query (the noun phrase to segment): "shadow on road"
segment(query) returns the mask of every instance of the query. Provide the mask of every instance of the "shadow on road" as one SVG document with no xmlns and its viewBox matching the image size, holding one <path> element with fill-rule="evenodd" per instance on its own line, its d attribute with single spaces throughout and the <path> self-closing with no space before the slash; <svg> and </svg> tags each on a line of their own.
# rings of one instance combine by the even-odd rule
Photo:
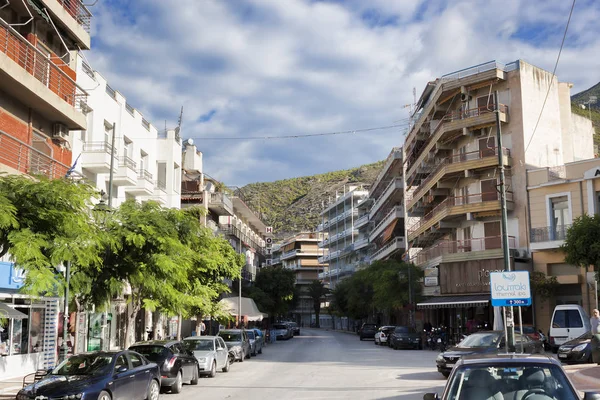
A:
<svg viewBox="0 0 600 400">
<path fill-rule="evenodd" d="M 401 380 L 418 380 L 416 381 L 425 380 L 446 381 L 442 374 L 437 371 L 433 371 L 429 372 L 421 372 L 415 373 L 399 374 L 396 379 Z"/>
<path fill-rule="evenodd" d="M 422 399 L 426 393 L 438 393 L 440 396 L 442 391 L 439 387 L 432 387 L 430 388 L 425 388 L 421 389 L 417 392 L 410 393 L 400 394 L 396 396 L 384 397 L 377 398 L 377 400 L 409 400 L 407 399 L 413 400 Z"/>
</svg>

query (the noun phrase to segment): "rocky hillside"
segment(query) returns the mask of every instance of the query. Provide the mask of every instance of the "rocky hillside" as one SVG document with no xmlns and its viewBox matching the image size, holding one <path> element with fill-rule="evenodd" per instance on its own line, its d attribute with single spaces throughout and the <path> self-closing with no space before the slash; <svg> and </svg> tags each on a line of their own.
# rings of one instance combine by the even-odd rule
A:
<svg viewBox="0 0 600 400">
<path fill-rule="evenodd" d="M 586 90 L 576 94 L 571 97 L 572 105 L 572 111 L 576 114 L 589 118 L 591 114 L 592 123 L 595 129 L 594 144 L 600 147 L 600 82 L 594 86 Z M 581 108 L 581 104 L 589 102 L 589 96 L 597 96 L 597 102 L 591 105 L 591 113 L 586 104 L 586 109 Z"/>
<path fill-rule="evenodd" d="M 256 183 L 249 184 L 239 189 L 249 205 L 255 210 L 259 212 L 267 225 L 273 226 L 276 240 L 297 232 L 314 230 L 320 222 L 320 213 L 324 205 L 335 198 L 336 193 L 343 193 L 346 188 L 351 185 L 363 185 L 367 186 L 373 183 L 383 165 L 383 160 L 376 163 L 362 166 L 353 169 L 336 171 L 312 176 L 294 178 L 272 182 Z"/>
</svg>

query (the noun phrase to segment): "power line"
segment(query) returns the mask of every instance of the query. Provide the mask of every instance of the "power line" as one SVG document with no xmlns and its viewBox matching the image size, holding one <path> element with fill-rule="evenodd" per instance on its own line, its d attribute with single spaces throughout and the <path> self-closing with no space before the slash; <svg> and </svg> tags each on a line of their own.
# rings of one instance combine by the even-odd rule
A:
<svg viewBox="0 0 600 400">
<path fill-rule="evenodd" d="M 338 135 L 360 133 L 382 130 L 386 130 L 399 127 L 405 127 L 406 123 L 402 124 L 397 124 L 385 126 L 361 129 L 342 131 L 321 133 L 309 134 L 284 135 L 282 136 L 264 136 L 242 137 L 194 137 L 193 140 L 266 140 L 289 139 L 294 139 L 310 137 L 314 137 Z"/>
<path fill-rule="evenodd" d="M 554 79 L 557 68 L 560 58 L 567 34 L 570 22 L 573 12 L 575 6 L 576 0 L 573 1 L 568 18 L 561 44 L 558 54 L 556 62 L 552 73 L 552 77 L 539 115 L 531 137 L 525 149 L 525 153 L 526 153 L 533 139 L 542 116 L 544 108 L 548 98 Z"/>
</svg>

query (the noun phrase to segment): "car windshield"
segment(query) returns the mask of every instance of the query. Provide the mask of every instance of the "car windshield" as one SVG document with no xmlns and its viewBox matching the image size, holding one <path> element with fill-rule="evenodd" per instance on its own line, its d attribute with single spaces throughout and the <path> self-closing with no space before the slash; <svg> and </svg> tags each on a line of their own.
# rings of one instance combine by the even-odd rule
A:
<svg viewBox="0 0 600 400">
<path fill-rule="evenodd" d="M 497 344 L 500 339 L 501 335 L 499 332 L 491 332 L 487 333 L 480 333 L 472 334 L 468 336 L 462 341 L 456 347 L 463 348 L 480 348 L 489 347 Z"/>
<path fill-rule="evenodd" d="M 247 331 L 247 335 L 249 339 L 255 339 L 255 333 L 252 331 Z"/>
<path fill-rule="evenodd" d="M 129 349 L 141 354 L 146 357 L 150 361 L 156 363 L 163 359 L 165 359 L 170 351 L 166 347 L 162 346 L 154 345 L 140 345 L 136 346 L 133 346 Z"/>
<path fill-rule="evenodd" d="M 376 329 L 376 325 L 374 324 L 364 324 L 363 326 L 363 330 L 366 329 Z"/>
<path fill-rule="evenodd" d="M 81 354 L 72 356 L 65 360 L 52 371 L 52 375 L 98 375 L 110 370 L 113 358 L 113 355 L 107 354 Z"/>
<path fill-rule="evenodd" d="M 578 398 L 561 368 L 557 365 L 528 363 L 499 365 L 483 363 L 474 367 L 466 365 L 458 367 L 448 384 L 448 399 L 455 400 L 466 400 L 490 398 L 524 398 L 525 394 L 534 390 L 536 398 L 568 400 L 574 400 Z"/>
<path fill-rule="evenodd" d="M 280 330 L 281 329 L 287 329 L 287 326 L 282 324 L 275 324 L 274 327 L 274 329 Z"/>
<path fill-rule="evenodd" d="M 209 351 L 214 350 L 214 341 L 211 339 L 192 339 L 190 340 L 185 340 L 184 342 L 187 348 L 191 351 Z"/>
<path fill-rule="evenodd" d="M 396 327 L 394 331 L 396 333 L 414 333 L 416 332 L 413 328 L 409 327 Z"/>
<path fill-rule="evenodd" d="M 224 341 L 229 342 L 237 342 L 241 341 L 241 335 L 240 333 L 230 332 L 220 332 L 219 335 L 220 336 L 222 337 Z"/>
</svg>

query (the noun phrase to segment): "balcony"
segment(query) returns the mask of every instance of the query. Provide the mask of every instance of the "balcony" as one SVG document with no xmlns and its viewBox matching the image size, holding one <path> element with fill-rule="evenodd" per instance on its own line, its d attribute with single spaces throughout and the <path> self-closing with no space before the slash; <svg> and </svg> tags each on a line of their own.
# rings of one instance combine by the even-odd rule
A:
<svg viewBox="0 0 600 400">
<path fill-rule="evenodd" d="M 421 181 L 416 191 L 407 200 L 407 206 L 410 211 L 417 201 L 427 194 L 428 191 L 434 188 L 435 184 L 446 175 L 469 170 L 475 170 L 481 168 L 487 168 L 498 165 L 498 147 L 459 154 L 440 159 L 434 167 L 428 177 Z M 505 148 L 503 149 L 504 165 L 510 165 L 510 150 Z"/>
<path fill-rule="evenodd" d="M 376 200 L 369 214 L 371 220 L 375 216 L 379 209 L 385 204 L 389 202 L 394 204 L 402 202 L 404 194 L 403 188 L 405 184 L 401 178 L 394 178 L 388 185 L 381 196 Z"/>
<path fill-rule="evenodd" d="M 25 143 L 1 131 L 0 132 L 0 171 L 5 171 L 4 166 L 8 167 L 10 173 L 17 172 L 32 175 L 43 175 L 51 179 L 65 177 L 70 167 L 58 161 Z"/>
<path fill-rule="evenodd" d="M 365 247 L 369 245 L 369 238 L 365 237 L 366 238 L 360 238 L 355 241 L 353 245 L 353 249 L 356 250 L 358 250 Z"/>
<path fill-rule="evenodd" d="M 366 214 L 360 217 L 356 220 L 355 219 L 354 226 L 357 230 L 358 229 L 368 224 L 369 220 L 369 215 L 367 212 Z"/>
<path fill-rule="evenodd" d="M 495 112 L 492 104 L 472 109 L 454 111 L 447 114 L 441 118 L 425 143 L 420 146 L 414 148 L 408 161 L 408 168 L 407 177 L 413 177 L 418 168 L 440 140 L 444 138 L 450 141 L 463 135 L 462 128 L 482 127 L 495 124 Z M 503 104 L 499 104 L 500 122 L 508 122 L 508 107 Z M 453 137 L 445 137 L 445 134 L 451 132 L 458 133 Z"/>
<path fill-rule="evenodd" d="M 423 249 L 413 256 L 411 260 L 414 264 L 423 267 L 435 266 L 443 262 L 457 262 L 471 260 L 494 258 L 501 257 L 503 253 L 502 248 L 502 236 L 488 237 L 464 240 L 455 240 L 457 241 L 443 240 L 439 241 L 430 247 Z M 512 249 L 516 248 L 516 241 L 515 237 L 509 236 L 509 248 Z"/>
<path fill-rule="evenodd" d="M 530 243 L 531 250 L 556 249 L 563 245 L 567 232 L 571 225 L 560 225 L 553 227 L 549 226 L 537 228 L 532 228 L 530 233 L 531 245 Z"/>
<path fill-rule="evenodd" d="M 281 260 L 284 260 L 293 258 L 297 256 L 298 252 L 297 248 L 293 250 L 289 251 L 282 254 L 281 256 Z"/>
<path fill-rule="evenodd" d="M 394 147 L 388 156 L 382 168 L 373 184 L 372 184 L 370 192 L 370 196 L 378 197 L 379 195 L 380 184 L 384 177 L 389 175 L 394 176 L 401 176 L 403 172 L 402 155 L 402 147 Z"/>
<path fill-rule="evenodd" d="M 75 44 L 85 50 L 90 50 L 90 33 L 92 14 L 83 3 L 81 0 L 39 0 L 44 3 L 43 5 L 50 13 L 53 21 L 57 24 L 63 35 L 67 35 Z M 73 46 L 72 50 L 77 47 Z"/>
<path fill-rule="evenodd" d="M 90 171 L 96 174 L 108 174 L 110 171 L 112 147 L 108 142 L 87 142 L 83 144 L 83 156 L 81 162 L 82 168 Z"/>
<path fill-rule="evenodd" d="M 404 207 L 400 206 L 395 206 L 397 207 L 392 208 L 388 214 L 373 228 L 369 236 L 371 241 L 372 241 L 385 230 L 385 228 L 389 226 L 393 221 L 399 219 L 404 218 Z"/>
<path fill-rule="evenodd" d="M 137 185 L 135 186 L 125 188 L 125 192 L 138 196 L 149 196 L 153 194 L 154 190 L 154 183 L 152 179 L 153 177 L 151 173 L 144 169 L 137 170 Z"/>
<path fill-rule="evenodd" d="M 49 121 L 61 123 L 72 129 L 86 130 L 87 125 L 86 118 L 83 113 L 88 111 L 87 100 L 87 93 L 76 84 L 74 71 L 64 64 L 59 66 L 7 24 L 4 20 L 0 19 L 0 76 L 0 88 L 40 114 Z"/>
<path fill-rule="evenodd" d="M 329 260 L 337 258 L 341 255 L 342 251 L 341 250 L 337 250 L 328 254 L 318 257 L 318 261 L 320 264 L 325 263 L 327 263 Z"/>
<path fill-rule="evenodd" d="M 209 200 L 208 207 L 211 211 L 216 213 L 218 215 L 224 215 L 229 216 L 233 215 L 233 203 L 231 198 L 227 194 L 220 192 L 215 193 L 209 193 Z"/>
<path fill-rule="evenodd" d="M 395 239 L 387 243 L 382 247 L 375 252 L 370 258 L 373 261 L 385 259 L 389 258 L 392 255 L 397 252 L 401 252 L 403 253 L 406 249 L 406 243 L 404 237 L 396 237 Z"/>
<path fill-rule="evenodd" d="M 464 196 L 448 197 L 435 207 L 415 224 L 408 228 L 408 235 L 411 242 L 416 238 L 435 226 L 447 217 L 463 215 L 470 213 L 483 213 L 491 211 L 500 211 L 500 198 L 497 192 L 480 193 Z M 506 194 L 507 207 L 510 203 L 510 209 L 512 209 L 512 192 L 508 191 Z"/>
<path fill-rule="evenodd" d="M 118 186 L 132 186 L 137 184 L 139 174 L 136 167 L 136 162 L 130 158 L 126 156 L 118 158 L 118 166 L 114 174 L 113 179 L 113 183 Z"/>
<path fill-rule="evenodd" d="M 334 235 L 330 236 L 329 241 L 329 245 L 333 244 L 351 235 L 355 235 L 358 234 L 358 230 L 350 228 L 347 229 Z"/>
</svg>

